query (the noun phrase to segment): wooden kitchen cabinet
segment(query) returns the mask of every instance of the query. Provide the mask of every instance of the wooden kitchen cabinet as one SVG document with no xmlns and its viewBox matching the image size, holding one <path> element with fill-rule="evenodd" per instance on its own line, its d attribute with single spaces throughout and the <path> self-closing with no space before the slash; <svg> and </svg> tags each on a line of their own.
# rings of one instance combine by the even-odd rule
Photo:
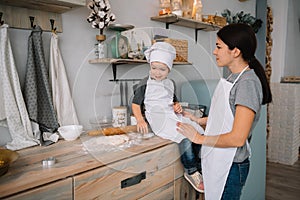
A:
<svg viewBox="0 0 300 200">
<path fill-rule="evenodd" d="M 196 192 L 183 177 L 183 169 L 177 144 L 170 141 L 162 139 L 156 136 L 147 140 L 143 140 L 141 144 L 130 147 L 124 150 L 98 153 L 92 153 L 86 150 L 83 141 L 92 137 L 84 134 L 81 138 L 74 141 L 68 141 L 60 140 L 56 143 L 46 147 L 38 146 L 25 149 L 18 151 L 19 157 L 10 167 L 7 173 L 0 177 L 0 199 L 65 199 L 117 199 L 196 199 Z M 49 167 L 42 167 L 41 160 L 52 156 L 56 157 L 57 162 L 53 166 Z"/>
<path fill-rule="evenodd" d="M 173 143 L 162 147 L 112 164 L 74 177 L 74 199 L 93 199 L 97 198 L 102 199 L 139 199 L 146 195 L 156 191 L 157 194 L 165 191 L 158 192 L 159 189 L 171 183 L 173 185 L 169 188 L 170 193 L 174 194 L 174 181 L 183 175 L 183 171 L 179 156 L 178 145 Z M 167 193 L 167 194 L 161 196 L 171 195 Z"/>
<path fill-rule="evenodd" d="M 63 200 L 69 200 L 73 198 L 73 195 L 72 178 L 69 178 L 62 180 L 52 183 L 33 189 L 30 190 L 4 199 L 9 200 L 31 200 L 35 199 L 38 200 L 44 199 L 42 200 L 52 200 L 56 199 Z"/>
</svg>

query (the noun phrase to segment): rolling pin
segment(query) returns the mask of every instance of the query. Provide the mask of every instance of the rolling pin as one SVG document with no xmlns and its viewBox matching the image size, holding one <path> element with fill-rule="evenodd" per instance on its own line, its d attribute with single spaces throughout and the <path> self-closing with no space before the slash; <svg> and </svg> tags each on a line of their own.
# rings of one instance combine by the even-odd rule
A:
<svg viewBox="0 0 300 200">
<path fill-rule="evenodd" d="M 135 125 L 130 125 L 132 126 L 116 127 L 110 127 L 99 130 L 93 130 L 88 132 L 88 135 L 92 136 L 105 135 L 105 136 L 116 135 L 125 134 L 131 132 L 137 132 L 137 126 Z"/>
</svg>

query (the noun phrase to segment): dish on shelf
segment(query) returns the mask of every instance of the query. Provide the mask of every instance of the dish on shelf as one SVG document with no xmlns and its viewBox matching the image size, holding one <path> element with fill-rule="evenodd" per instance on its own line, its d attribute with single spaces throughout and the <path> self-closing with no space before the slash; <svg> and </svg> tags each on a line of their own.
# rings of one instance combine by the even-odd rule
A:
<svg viewBox="0 0 300 200">
<path fill-rule="evenodd" d="M 107 27 L 111 30 L 118 31 L 122 32 L 120 31 L 124 31 L 129 30 L 134 28 L 134 27 L 133 25 L 129 25 L 115 24 L 111 24 Z"/>
</svg>

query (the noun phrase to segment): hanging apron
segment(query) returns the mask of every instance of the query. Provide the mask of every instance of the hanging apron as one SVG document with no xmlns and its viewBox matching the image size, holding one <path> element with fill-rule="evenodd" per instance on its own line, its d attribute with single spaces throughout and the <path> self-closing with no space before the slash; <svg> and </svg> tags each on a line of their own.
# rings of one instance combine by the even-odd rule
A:
<svg viewBox="0 0 300 200">
<path fill-rule="evenodd" d="M 205 200 L 217 200 L 221 198 L 227 178 L 230 169 L 237 149 L 236 147 L 232 148 L 222 148 L 207 146 L 203 145 L 201 151 L 201 156 L 202 170 L 204 182 L 205 194 Z M 210 110 L 206 128 L 205 135 L 220 135 L 231 131 L 233 126 L 234 118 L 230 105 L 229 100 L 230 92 L 233 86 L 243 73 L 248 67 L 248 65 L 238 76 L 233 83 L 231 83 L 223 78 L 221 78 L 215 90 L 214 94 L 212 98 Z"/>
<path fill-rule="evenodd" d="M 178 121 L 182 121 L 182 115 L 176 115 L 174 112 L 173 106 L 174 86 L 172 80 L 166 79 L 161 81 L 151 80 L 150 76 L 149 76 L 145 93 L 145 98 L 144 102 L 146 111 L 145 112 L 146 118 L 150 125 L 153 132 L 157 135 L 165 139 L 168 139 L 178 143 L 185 138 L 182 134 L 178 133 L 176 129 L 176 124 Z"/>
</svg>

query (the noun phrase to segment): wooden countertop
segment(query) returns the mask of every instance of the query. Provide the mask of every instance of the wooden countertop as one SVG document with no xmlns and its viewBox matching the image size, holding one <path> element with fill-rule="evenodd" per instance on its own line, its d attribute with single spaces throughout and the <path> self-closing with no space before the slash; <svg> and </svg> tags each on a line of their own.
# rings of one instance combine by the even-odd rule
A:
<svg viewBox="0 0 300 200">
<path fill-rule="evenodd" d="M 101 153 L 92 153 L 85 148 L 83 144 L 84 140 L 92 137 L 85 135 L 74 141 L 68 141 L 60 140 L 56 143 L 49 146 L 38 146 L 18 151 L 19 157 L 15 162 L 11 164 L 7 173 L 0 177 L 0 198 L 4 197 L 23 191 L 27 190 L 49 183 L 70 177 L 96 168 L 140 154 L 166 145 L 172 143 L 171 141 L 162 139 L 156 136 L 147 140 L 143 140 L 140 144 L 118 151 Z M 43 167 L 42 160 L 50 157 L 56 157 L 56 162 L 53 166 L 47 167 Z"/>
</svg>

